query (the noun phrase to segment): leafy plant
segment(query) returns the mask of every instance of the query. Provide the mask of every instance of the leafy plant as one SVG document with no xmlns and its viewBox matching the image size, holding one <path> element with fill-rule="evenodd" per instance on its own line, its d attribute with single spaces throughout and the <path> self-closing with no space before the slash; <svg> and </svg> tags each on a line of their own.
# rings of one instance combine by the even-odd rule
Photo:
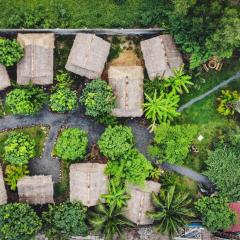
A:
<svg viewBox="0 0 240 240">
<path fill-rule="evenodd" d="M 154 96 L 152 97 L 146 94 L 145 93 L 146 101 L 143 106 L 144 106 L 145 115 L 147 119 L 151 121 L 150 130 L 151 131 L 153 131 L 156 126 L 157 123 L 168 122 L 172 120 L 176 117 L 180 115 L 180 113 L 176 111 L 178 106 L 178 103 L 180 99 L 179 96 L 172 93 L 164 93 L 162 92 L 159 96 L 158 98 L 157 93 L 155 90 Z"/>
<path fill-rule="evenodd" d="M 110 86 L 109 87 L 105 81 L 96 79 L 98 80 L 94 80 L 87 84 L 87 85 L 84 89 L 80 98 L 80 103 L 85 107 L 86 111 L 85 114 L 94 117 L 101 117 L 110 114 L 115 106 L 115 98 L 113 94 L 112 88 Z"/>
<path fill-rule="evenodd" d="M 158 195 L 153 192 L 151 196 L 152 198 L 152 202 L 155 208 L 155 210 L 147 213 L 148 217 L 154 220 L 154 226 L 157 231 L 164 234 L 168 234 L 171 240 L 174 236 L 174 235 L 184 228 L 189 221 L 195 216 L 192 210 L 192 201 L 188 194 L 184 192 L 180 192 L 176 190 L 175 186 L 171 186 L 167 189 L 162 189 Z"/>
<path fill-rule="evenodd" d="M 164 82 L 165 80 L 159 77 L 154 78 L 156 79 L 150 80 L 148 79 L 144 80 L 144 93 L 152 98 L 154 97 L 155 92 L 155 90 L 158 97 L 161 93 L 162 93 L 166 91 L 166 88 L 164 86 Z"/>
<path fill-rule="evenodd" d="M 28 161 L 36 155 L 35 148 L 35 141 L 27 134 L 20 132 L 13 132 L 8 135 L 8 136 L 5 142 L 4 143 L 4 160 L 9 163 L 14 165 L 21 166 L 28 163 Z"/>
<path fill-rule="evenodd" d="M 86 218 L 87 207 L 85 207 L 79 202 L 66 202 L 59 205 L 49 205 L 49 209 L 47 212 L 43 212 L 42 216 L 43 220 L 44 227 L 46 235 L 49 239 L 57 239 L 61 240 L 70 239 L 68 237 L 81 235 L 82 236 L 86 236 L 88 232 L 88 228 L 85 222 Z"/>
<path fill-rule="evenodd" d="M 94 231 L 94 232 L 99 233 L 103 235 L 105 240 L 111 240 L 117 235 L 121 238 L 123 238 L 124 230 L 127 228 L 131 228 L 135 226 L 135 225 L 124 217 L 123 217 L 121 208 L 114 207 L 110 207 L 107 205 L 102 204 L 104 203 L 100 203 L 95 207 L 95 211 L 89 213 L 89 218 L 88 220 Z"/>
<path fill-rule="evenodd" d="M 195 206 L 197 210 L 200 214 L 203 222 L 203 224 L 209 231 L 214 232 L 220 230 L 225 230 L 230 228 L 236 221 L 236 217 L 229 207 L 228 203 L 228 199 L 220 196 L 215 196 L 213 197 L 203 197 L 196 202 Z"/>
<path fill-rule="evenodd" d="M 235 104 L 240 100 L 240 96 L 237 91 L 223 90 L 222 89 L 220 97 L 218 98 L 217 99 L 219 103 L 217 109 L 217 111 L 221 114 L 225 116 L 232 115 L 234 115 L 235 111 Z"/>
<path fill-rule="evenodd" d="M 171 126 L 168 124 L 164 123 L 157 127 L 154 131 L 154 141 L 152 145 L 150 145 L 148 150 L 152 157 L 157 158 L 159 163 L 166 162 L 174 164 L 182 165 L 189 152 L 189 149 L 192 142 L 197 133 L 197 127 L 194 125 L 179 125 Z"/>
<path fill-rule="evenodd" d="M 110 126 L 106 128 L 104 132 L 101 136 L 98 142 L 98 145 L 102 154 L 112 160 L 114 160 L 118 159 L 123 156 L 133 147 L 134 139 L 133 134 L 131 128 L 124 126 L 119 125 L 121 126 L 113 126 L 115 127 Z"/>
<path fill-rule="evenodd" d="M 21 203 L 9 203 L 11 204 L 7 204 L 0 206 L 0 239 L 5 240 L 16 240 L 14 239 L 28 240 L 35 236 L 35 235 L 41 228 L 42 224 L 40 219 L 29 205 Z"/>
<path fill-rule="evenodd" d="M 151 169 L 149 176 L 151 180 L 152 179 L 154 181 L 158 182 L 160 179 L 160 177 L 163 172 L 163 170 L 162 170 L 158 167 L 153 167 L 152 171 Z"/>
<path fill-rule="evenodd" d="M 6 97 L 6 106 L 9 111 L 14 114 L 28 115 L 32 115 L 40 111 L 41 109 L 47 101 L 48 99 L 47 95 L 41 88 L 30 86 L 23 88 L 17 88 L 9 92 Z"/>
<path fill-rule="evenodd" d="M 3 38 L 0 38 L 0 63 L 8 67 L 12 66 L 22 58 L 24 54 L 24 51 L 20 44 L 15 40 L 11 40 Z"/>
<path fill-rule="evenodd" d="M 69 128 L 62 131 L 57 141 L 55 148 L 56 154 L 64 160 L 69 161 L 83 160 L 86 154 L 86 151 L 88 143 L 87 133 L 84 131 L 78 128 Z"/>
<path fill-rule="evenodd" d="M 17 187 L 17 181 L 23 177 L 29 174 L 30 173 L 27 166 L 25 165 L 19 166 L 11 165 L 7 165 L 5 172 L 6 176 L 5 181 L 7 185 L 9 185 L 11 190 L 15 191 Z"/>
</svg>

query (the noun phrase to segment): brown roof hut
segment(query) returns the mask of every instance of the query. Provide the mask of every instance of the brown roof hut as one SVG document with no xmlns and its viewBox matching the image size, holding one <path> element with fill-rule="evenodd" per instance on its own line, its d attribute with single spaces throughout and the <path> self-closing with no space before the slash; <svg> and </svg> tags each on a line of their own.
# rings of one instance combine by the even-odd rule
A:
<svg viewBox="0 0 240 240">
<path fill-rule="evenodd" d="M 31 82 L 38 85 L 48 85 L 53 83 L 53 68 L 54 46 L 54 34 L 50 33 L 44 33 L 39 34 L 34 33 L 32 34 L 18 34 L 17 41 L 23 46 L 25 50 L 25 54 L 21 61 L 17 64 L 17 83 L 20 85 L 27 85 Z"/>
<path fill-rule="evenodd" d="M 7 202 L 7 194 L 4 182 L 3 174 L 1 165 L 0 168 L 0 205 L 6 204 Z"/>
<path fill-rule="evenodd" d="M 130 185 L 127 188 L 131 198 L 127 203 L 127 208 L 125 209 L 124 216 L 130 220 L 138 225 L 144 225 L 151 224 L 154 222 L 149 218 L 147 217 L 146 212 L 149 211 L 153 210 L 152 200 L 151 199 L 151 193 L 154 192 L 158 193 L 160 189 L 160 184 L 152 181 L 147 181 L 144 187 L 141 187 Z"/>
<path fill-rule="evenodd" d="M 66 66 L 67 70 L 79 75 L 92 79 L 100 78 L 104 68 L 105 63 L 107 59 L 110 49 L 110 43 L 93 34 L 88 34 L 81 33 L 77 34 L 72 47 Z"/>
<path fill-rule="evenodd" d="M 3 90 L 11 85 L 9 76 L 7 72 L 6 67 L 4 65 L 0 64 L 0 90 Z"/>
<path fill-rule="evenodd" d="M 53 196 L 53 185 L 52 176 L 47 176 L 40 175 L 36 176 L 28 176 L 24 177 L 19 180 L 18 179 L 17 186 L 18 190 L 19 200 L 21 202 L 32 204 L 39 204 L 54 203 Z"/>
<path fill-rule="evenodd" d="M 140 66 L 111 66 L 108 71 L 109 83 L 112 87 L 116 97 L 117 107 L 113 110 L 112 115 L 119 117 L 141 117 L 143 113 L 142 104 L 143 106 L 143 78 L 144 80 L 143 68 Z"/>
<path fill-rule="evenodd" d="M 70 201 L 81 201 L 84 205 L 89 207 L 92 206 L 97 205 L 99 198 L 101 194 L 106 194 L 108 191 L 108 177 L 104 174 L 104 170 L 107 164 L 91 163 L 80 163 L 78 164 L 72 164 L 70 167 Z"/>
<path fill-rule="evenodd" d="M 150 80 L 152 80 L 157 77 L 169 77 L 174 75 L 173 69 L 177 69 L 180 68 L 183 63 L 183 61 L 180 53 L 177 49 L 176 45 L 172 37 L 173 36 L 166 34 L 168 35 L 161 35 L 141 42 L 141 49 L 142 51 L 145 64 Z"/>
</svg>

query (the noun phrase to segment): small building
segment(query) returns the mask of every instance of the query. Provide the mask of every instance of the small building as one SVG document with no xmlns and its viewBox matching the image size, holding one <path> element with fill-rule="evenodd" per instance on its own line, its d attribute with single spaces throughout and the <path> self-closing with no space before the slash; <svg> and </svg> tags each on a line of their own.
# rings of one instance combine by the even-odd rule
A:
<svg viewBox="0 0 240 240">
<path fill-rule="evenodd" d="M 41 204 L 54 203 L 53 194 L 54 194 L 52 176 L 49 176 L 37 175 L 35 176 L 28 176 L 24 177 L 19 180 L 18 180 L 17 184 L 19 199 L 20 202 L 31 204 Z"/>
<path fill-rule="evenodd" d="M 183 63 L 183 61 L 180 53 L 177 48 L 175 43 L 171 35 L 165 34 L 167 35 L 161 35 L 141 42 L 141 48 L 147 71 L 150 80 L 156 79 L 154 78 L 159 77 L 169 77 L 174 75 L 173 69 L 177 69 L 181 67 Z"/>
<path fill-rule="evenodd" d="M 112 113 L 114 116 L 121 117 L 141 117 L 143 114 L 143 103 L 144 99 L 143 94 L 143 81 L 144 77 L 143 68 L 140 66 L 111 66 L 108 71 L 109 83 L 113 89 L 114 94 L 116 97 L 117 106 Z"/>
<path fill-rule="evenodd" d="M 75 38 L 67 63 L 65 67 L 67 70 L 79 75 L 86 77 L 90 79 L 95 79 L 100 78 L 104 68 L 110 49 L 110 43 L 97 36 L 93 34 L 78 33 Z"/>
<path fill-rule="evenodd" d="M 17 40 L 24 48 L 25 52 L 24 56 L 17 65 L 17 83 L 20 85 L 27 85 L 31 83 L 39 85 L 48 85 L 53 83 L 53 76 L 54 42 L 54 34 L 50 33 L 33 33 L 29 34 L 18 34 Z"/>
<path fill-rule="evenodd" d="M 0 90 L 3 90 L 8 87 L 11 86 L 10 79 L 5 66 L 1 64 L 0 65 Z"/>
<path fill-rule="evenodd" d="M 240 202 L 231 202 L 233 203 L 229 203 L 229 206 L 232 211 L 236 214 L 236 224 L 233 225 L 230 229 L 226 230 L 225 231 L 225 232 L 234 233 L 240 233 Z"/>
<path fill-rule="evenodd" d="M 127 201 L 127 206 L 124 212 L 124 216 L 130 220 L 138 225 L 146 225 L 151 224 L 154 222 L 145 214 L 149 211 L 152 211 L 154 208 L 153 203 L 152 205 L 151 194 L 153 192 L 158 193 L 160 189 L 160 184 L 156 182 L 151 181 L 147 181 L 144 187 L 140 187 L 133 185 L 128 185 L 127 189 L 131 197 L 131 199 Z"/>
<path fill-rule="evenodd" d="M 81 201 L 84 205 L 89 207 L 97 205 L 101 194 L 106 194 L 108 191 L 108 179 L 104 172 L 106 164 L 93 163 L 79 163 L 77 164 L 72 164 L 70 167 L 70 201 Z"/>
<path fill-rule="evenodd" d="M 2 168 L 0 165 L 0 205 L 6 204 L 7 202 L 7 194 L 5 185 L 4 180 Z"/>
</svg>

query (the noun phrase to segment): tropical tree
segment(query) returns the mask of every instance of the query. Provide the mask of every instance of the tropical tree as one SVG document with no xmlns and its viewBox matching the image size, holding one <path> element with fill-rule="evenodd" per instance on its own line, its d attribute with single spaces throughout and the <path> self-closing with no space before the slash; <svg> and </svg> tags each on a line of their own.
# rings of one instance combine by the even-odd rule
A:
<svg viewBox="0 0 240 240">
<path fill-rule="evenodd" d="M 154 225 L 157 231 L 163 234 L 168 234 L 171 240 L 174 236 L 174 235 L 180 231 L 188 222 L 190 220 L 195 216 L 191 209 L 192 205 L 192 200 L 189 195 L 184 192 L 178 191 L 176 190 L 175 186 L 171 186 L 166 189 L 162 189 L 158 195 L 153 192 L 151 196 L 152 196 L 152 202 L 156 210 L 146 213 L 154 221 Z"/>
<path fill-rule="evenodd" d="M 123 237 L 124 229 L 134 227 L 135 225 L 124 217 L 123 217 L 122 213 L 122 209 L 117 207 L 116 205 L 112 207 L 109 206 L 102 203 L 100 203 L 95 207 L 95 211 L 89 213 L 89 222 L 92 227 L 94 231 L 94 232 L 103 234 L 105 240 L 111 240 L 113 239 L 115 235 L 117 235 L 121 238 Z"/>
</svg>

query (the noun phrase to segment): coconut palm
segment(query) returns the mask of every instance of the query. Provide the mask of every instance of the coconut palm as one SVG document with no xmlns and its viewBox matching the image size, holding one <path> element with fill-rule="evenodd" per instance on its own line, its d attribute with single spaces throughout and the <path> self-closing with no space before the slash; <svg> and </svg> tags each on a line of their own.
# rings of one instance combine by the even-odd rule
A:
<svg viewBox="0 0 240 240">
<path fill-rule="evenodd" d="M 135 226 L 135 224 L 126 219 L 122 214 L 122 209 L 115 206 L 110 208 L 107 204 L 100 203 L 95 207 L 95 211 L 89 213 L 89 222 L 93 229 L 95 233 L 101 233 L 104 235 L 104 239 L 107 240 L 112 240 L 116 234 L 122 239 L 123 239 L 123 233 L 126 228 L 131 228 Z"/>
<path fill-rule="evenodd" d="M 170 186 L 168 189 L 160 191 L 159 195 L 152 193 L 152 202 L 156 210 L 146 213 L 154 221 L 155 229 L 159 232 L 163 234 L 169 235 L 170 239 L 173 239 L 173 236 L 181 230 L 188 222 L 190 220 L 195 216 L 191 209 L 192 205 L 192 200 L 189 195 L 184 192 L 176 190 L 175 186 Z"/>
</svg>

